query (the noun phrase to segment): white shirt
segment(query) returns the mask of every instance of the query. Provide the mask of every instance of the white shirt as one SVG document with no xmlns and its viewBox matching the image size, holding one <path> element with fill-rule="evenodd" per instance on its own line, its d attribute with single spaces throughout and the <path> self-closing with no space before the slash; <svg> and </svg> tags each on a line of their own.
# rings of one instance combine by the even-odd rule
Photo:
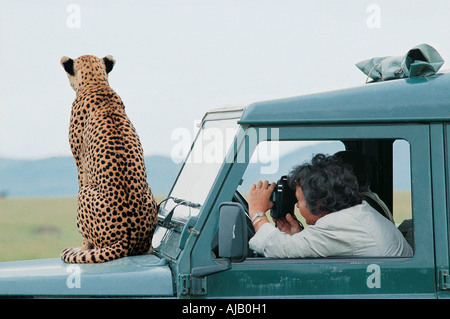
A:
<svg viewBox="0 0 450 319">
<path fill-rule="evenodd" d="M 370 206 L 367 202 L 363 201 L 363 203 L 340 211 L 328 214 L 319 219 L 316 223 L 293 235 L 289 235 L 282 232 L 269 223 L 263 224 L 249 243 L 251 249 L 266 257 L 287 258 L 321 257 L 334 256 L 365 256 L 370 257 L 393 256 L 412 256 L 413 252 L 411 248 L 395 225 Z"/>
</svg>

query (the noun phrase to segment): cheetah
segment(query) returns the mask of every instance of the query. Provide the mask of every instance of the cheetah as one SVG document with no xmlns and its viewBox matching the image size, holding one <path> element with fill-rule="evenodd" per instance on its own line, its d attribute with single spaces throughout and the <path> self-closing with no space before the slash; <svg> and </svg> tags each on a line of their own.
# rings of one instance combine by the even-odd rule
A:
<svg viewBox="0 0 450 319">
<path fill-rule="evenodd" d="M 157 204 L 148 184 L 142 146 L 135 129 L 126 114 L 123 102 L 116 92 L 109 86 L 108 75 L 115 65 L 113 56 L 107 56 L 102 59 L 91 55 L 85 55 L 73 60 L 68 57 L 61 57 L 61 63 L 67 74 L 70 83 L 76 94 L 71 111 L 69 131 L 69 144 L 77 166 L 79 190 L 78 194 L 77 227 L 83 238 L 82 248 L 66 248 L 61 253 L 61 259 L 67 263 L 100 263 L 127 256 L 147 253 L 151 248 L 151 240 L 157 224 Z"/>
</svg>

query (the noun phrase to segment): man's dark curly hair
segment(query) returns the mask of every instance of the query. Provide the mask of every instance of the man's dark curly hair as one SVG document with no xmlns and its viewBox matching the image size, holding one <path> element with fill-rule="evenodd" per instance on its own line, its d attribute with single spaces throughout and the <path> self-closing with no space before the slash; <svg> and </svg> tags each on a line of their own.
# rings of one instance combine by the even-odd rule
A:
<svg viewBox="0 0 450 319">
<path fill-rule="evenodd" d="M 359 191 L 358 183 L 352 168 L 349 164 L 344 164 L 340 158 L 333 156 L 326 156 L 323 154 L 317 154 L 312 159 L 311 163 L 307 163 L 297 166 L 289 173 L 288 178 L 290 187 L 295 189 L 297 185 L 301 187 L 307 207 L 313 214 L 317 215 L 324 212 L 330 213 L 354 206 L 362 203 L 362 197 Z"/>
</svg>

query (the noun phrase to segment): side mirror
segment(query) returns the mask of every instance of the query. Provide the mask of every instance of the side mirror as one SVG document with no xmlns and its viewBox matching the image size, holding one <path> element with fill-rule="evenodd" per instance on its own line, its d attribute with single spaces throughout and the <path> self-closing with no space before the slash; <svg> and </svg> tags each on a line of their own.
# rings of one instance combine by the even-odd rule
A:
<svg viewBox="0 0 450 319">
<path fill-rule="evenodd" d="M 241 204 L 233 202 L 224 202 L 219 207 L 219 257 L 226 258 L 231 260 L 240 262 L 245 260 L 248 252 L 248 244 L 246 216 L 243 206 Z"/>
<path fill-rule="evenodd" d="M 231 269 L 231 261 L 241 262 L 245 260 L 248 252 L 247 229 L 245 210 L 241 204 L 232 202 L 224 202 L 219 207 L 219 257 L 224 259 L 216 265 L 201 267 L 196 267 L 192 269 L 191 275 L 193 279 L 202 277 Z"/>
</svg>

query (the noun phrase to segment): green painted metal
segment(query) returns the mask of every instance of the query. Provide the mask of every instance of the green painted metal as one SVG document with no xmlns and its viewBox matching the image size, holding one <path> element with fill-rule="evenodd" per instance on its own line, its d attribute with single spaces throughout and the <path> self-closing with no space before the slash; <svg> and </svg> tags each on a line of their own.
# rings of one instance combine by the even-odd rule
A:
<svg viewBox="0 0 450 319">
<path fill-rule="evenodd" d="M 328 258 L 324 260 L 313 260 L 309 259 L 288 261 L 266 260 L 248 260 L 241 264 L 233 264 L 232 270 L 213 275 L 207 278 L 207 291 L 209 296 L 222 297 L 232 297 L 237 295 L 245 297 L 262 298 L 269 296 L 273 298 L 299 298 L 312 297 L 316 298 L 345 297 L 369 298 L 374 297 L 387 297 L 391 295 L 427 298 L 435 298 L 434 278 L 434 268 L 415 268 L 410 261 L 381 258 L 376 258 L 371 260 L 349 259 L 332 259 Z M 421 282 L 420 286 L 416 282 Z"/>
<path fill-rule="evenodd" d="M 379 139 L 400 138 L 411 142 L 411 167 L 413 179 L 412 187 L 413 197 L 413 213 L 416 226 L 416 250 L 413 258 L 353 258 L 287 259 L 281 260 L 261 258 L 248 258 L 244 263 L 233 263 L 231 270 L 209 276 L 206 280 L 206 294 L 198 297 L 215 297 L 219 298 L 241 296 L 263 298 L 267 296 L 278 298 L 325 297 L 385 297 L 389 296 L 431 298 L 436 297 L 434 242 L 433 235 L 433 213 L 431 185 L 430 144 L 429 125 L 422 124 L 406 125 L 397 124 L 359 125 L 346 125 L 292 126 L 280 127 L 278 136 L 280 140 L 341 139 Z M 235 184 L 241 178 L 244 167 L 237 165 L 228 172 L 227 179 L 223 184 Z M 373 267 L 377 268 L 381 286 L 370 286 Z M 197 250 L 195 255 L 206 255 L 207 249 Z M 436 167 L 436 174 L 443 174 L 442 167 Z M 228 192 L 222 191 L 219 196 L 225 196 Z"/>
<path fill-rule="evenodd" d="M 240 121 L 242 125 L 292 124 L 333 123 L 411 122 L 423 122 L 446 121 L 450 120 L 450 78 L 450 73 L 441 73 L 431 77 L 404 79 L 387 82 L 373 83 L 351 88 L 268 101 L 259 102 L 251 104 L 246 108 Z"/>
<path fill-rule="evenodd" d="M 127 257 L 101 264 L 66 264 L 59 258 L 4 262 L 0 263 L 0 296 L 80 296 L 116 296 L 159 296 L 172 297 L 174 293 L 172 283 L 172 275 L 166 261 L 153 255 L 142 255 L 140 256 Z"/>
</svg>

